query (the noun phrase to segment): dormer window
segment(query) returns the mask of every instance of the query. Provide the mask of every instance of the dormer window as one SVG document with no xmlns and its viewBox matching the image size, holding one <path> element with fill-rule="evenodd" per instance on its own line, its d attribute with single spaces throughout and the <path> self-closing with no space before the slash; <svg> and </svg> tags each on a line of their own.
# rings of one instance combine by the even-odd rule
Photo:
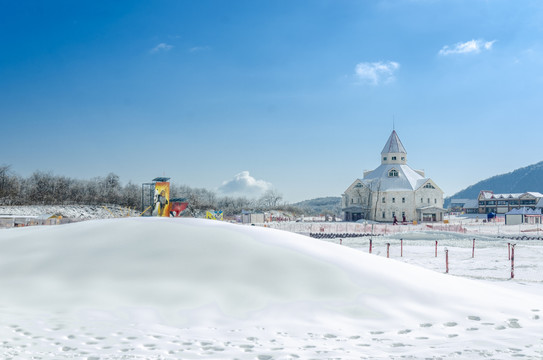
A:
<svg viewBox="0 0 543 360">
<path fill-rule="evenodd" d="M 388 177 L 398 177 L 399 175 L 397 170 L 393 169 L 391 169 L 388 174 Z"/>
<path fill-rule="evenodd" d="M 392 158 L 390 158 L 394 161 L 398 158 L 396 156 L 392 156 Z"/>
<path fill-rule="evenodd" d="M 401 157 L 401 160 L 404 161 L 405 161 L 405 157 Z"/>
<path fill-rule="evenodd" d="M 387 157 L 383 157 L 383 161 L 387 161 Z"/>
<path fill-rule="evenodd" d="M 432 184 L 428 183 L 425 185 L 424 184 L 424 188 L 431 189 L 435 189 L 435 188 Z"/>
</svg>

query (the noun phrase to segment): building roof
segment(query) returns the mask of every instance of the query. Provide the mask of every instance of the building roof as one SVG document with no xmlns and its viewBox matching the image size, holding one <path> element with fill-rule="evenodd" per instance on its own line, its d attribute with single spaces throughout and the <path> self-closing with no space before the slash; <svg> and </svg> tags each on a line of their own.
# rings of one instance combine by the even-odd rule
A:
<svg viewBox="0 0 543 360">
<path fill-rule="evenodd" d="M 430 179 L 423 177 L 409 166 L 401 164 L 382 164 L 374 170 L 366 174 L 366 175 L 362 181 L 374 191 L 387 191 L 408 190 L 412 191 L 417 189 L 426 183 Z M 389 172 L 393 169 L 398 172 L 398 177 L 389 177 Z"/>
<path fill-rule="evenodd" d="M 381 154 L 390 153 L 403 153 L 407 154 L 407 153 L 396 132 L 394 129 L 383 149 L 381 153 Z"/>
<path fill-rule="evenodd" d="M 515 193 L 511 193 L 495 194 L 491 191 L 481 191 L 480 194 L 484 200 L 497 199 L 518 199 L 522 196 L 527 194 L 537 198 L 543 198 L 543 194 L 536 192 Z"/>
<path fill-rule="evenodd" d="M 479 207 L 478 200 L 476 199 L 473 199 L 466 201 L 463 206 L 464 209 L 476 209 Z"/>
<path fill-rule="evenodd" d="M 508 215 L 540 215 L 542 214 L 541 209 L 538 209 L 534 210 L 530 208 L 523 207 L 521 208 L 515 208 L 505 214 Z"/>
<path fill-rule="evenodd" d="M 528 194 L 538 198 L 543 198 L 543 194 L 542 194 L 538 192 L 527 192 L 524 194 Z"/>
<path fill-rule="evenodd" d="M 460 204 L 464 205 L 466 203 L 470 201 L 470 199 L 458 199 L 454 198 L 450 200 L 450 203 L 453 204 Z"/>
</svg>

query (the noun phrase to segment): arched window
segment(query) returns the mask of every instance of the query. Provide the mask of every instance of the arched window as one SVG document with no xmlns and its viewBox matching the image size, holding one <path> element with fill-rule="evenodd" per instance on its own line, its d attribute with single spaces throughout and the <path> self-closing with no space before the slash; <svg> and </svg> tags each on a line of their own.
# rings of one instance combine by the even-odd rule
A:
<svg viewBox="0 0 543 360">
<path fill-rule="evenodd" d="M 393 169 L 391 169 L 388 174 L 388 177 L 398 177 L 399 175 L 397 170 Z"/>
<path fill-rule="evenodd" d="M 436 189 L 435 188 L 432 184 L 428 183 L 425 185 L 424 184 L 424 188 L 432 189 Z"/>
</svg>

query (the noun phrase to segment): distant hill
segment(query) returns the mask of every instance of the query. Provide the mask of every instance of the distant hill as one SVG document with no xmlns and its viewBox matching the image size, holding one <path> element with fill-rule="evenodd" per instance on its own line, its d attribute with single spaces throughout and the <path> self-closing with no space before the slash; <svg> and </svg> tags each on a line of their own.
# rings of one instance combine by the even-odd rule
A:
<svg viewBox="0 0 543 360">
<path fill-rule="evenodd" d="M 316 215 L 328 213 L 329 214 L 335 214 L 339 216 L 341 213 L 341 197 L 322 197 L 303 201 L 293 204 L 292 205 L 301 209 L 308 215 Z"/>
<path fill-rule="evenodd" d="M 461 199 L 476 199 L 481 190 L 490 190 L 496 193 L 522 193 L 530 191 L 543 192 L 543 161 L 538 163 L 524 167 L 502 175 L 497 175 L 481 181 L 445 199 L 444 207 L 448 206 L 452 198 Z"/>
</svg>

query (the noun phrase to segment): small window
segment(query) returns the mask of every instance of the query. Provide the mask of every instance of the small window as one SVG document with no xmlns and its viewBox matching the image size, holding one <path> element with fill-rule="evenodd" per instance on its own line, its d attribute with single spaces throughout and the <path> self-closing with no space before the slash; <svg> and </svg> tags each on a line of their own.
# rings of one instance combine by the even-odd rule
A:
<svg viewBox="0 0 543 360">
<path fill-rule="evenodd" d="M 404 161 L 405 161 L 405 157 L 401 157 L 401 160 Z"/>
<path fill-rule="evenodd" d="M 421 203 L 423 203 L 423 198 L 421 198 Z"/>
<path fill-rule="evenodd" d="M 395 217 L 395 212 L 393 210 L 392 215 L 392 217 Z"/>
<path fill-rule="evenodd" d="M 405 216 L 405 211 L 403 211 L 402 214 L 402 218 L 406 217 Z"/>
<path fill-rule="evenodd" d="M 428 183 L 429 184 L 424 185 L 424 188 L 432 189 L 436 189 L 435 188 L 432 184 Z"/>
<path fill-rule="evenodd" d="M 396 156 L 392 156 L 391 159 L 392 160 L 396 160 L 397 159 Z"/>
<path fill-rule="evenodd" d="M 437 199 L 434 199 L 434 203 L 437 204 Z"/>
<path fill-rule="evenodd" d="M 355 203 L 354 202 L 354 199 L 351 199 L 351 204 Z"/>
<path fill-rule="evenodd" d="M 392 203 L 395 203 L 395 198 L 392 198 Z"/>
<path fill-rule="evenodd" d="M 385 203 L 385 197 L 382 197 L 382 203 Z"/>
<path fill-rule="evenodd" d="M 383 161 L 387 161 L 387 157 L 383 157 Z"/>
<path fill-rule="evenodd" d="M 383 220 L 385 217 L 385 213 L 383 210 L 382 215 Z"/>
<path fill-rule="evenodd" d="M 405 197 L 402 198 L 402 203 L 405 203 Z"/>
<path fill-rule="evenodd" d="M 430 204 L 430 198 L 428 198 L 427 201 L 428 204 Z"/>
<path fill-rule="evenodd" d="M 398 177 L 398 171 L 394 169 L 391 169 L 388 174 L 389 177 Z"/>
</svg>

